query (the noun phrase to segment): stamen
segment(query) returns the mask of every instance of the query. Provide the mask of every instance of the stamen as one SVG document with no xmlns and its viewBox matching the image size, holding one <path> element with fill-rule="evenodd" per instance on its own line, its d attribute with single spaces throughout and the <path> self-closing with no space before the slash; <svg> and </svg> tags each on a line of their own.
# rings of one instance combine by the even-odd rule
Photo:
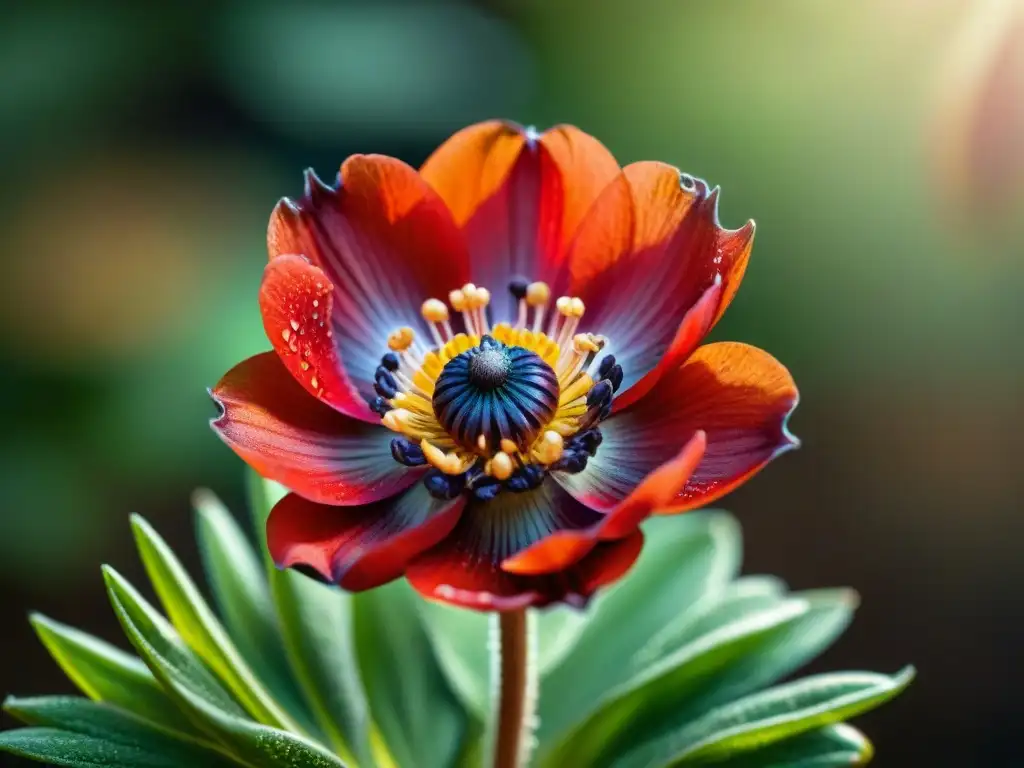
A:
<svg viewBox="0 0 1024 768">
<path fill-rule="evenodd" d="M 511 457 L 506 452 L 497 452 L 487 464 L 486 473 L 500 480 L 507 480 L 512 474 L 514 467 Z"/>
<path fill-rule="evenodd" d="M 500 447 L 502 451 L 511 455 L 517 454 L 518 450 L 517 444 L 514 441 L 504 438 L 500 442 Z"/>
<path fill-rule="evenodd" d="M 451 337 L 448 308 L 440 299 L 432 298 L 425 301 L 421 307 L 421 313 L 424 319 L 428 322 L 432 336 L 438 348 L 443 347 L 446 339 Z M 443 326 L 448 334 L 443 338 L 440 331 Z"/>
<path fill-rule="evenodd" d="M 410 327 L 404 326 L 391 333 L 388 337 L 387 341 L 389 349 L 396 351 L 405 351 L 412 345 L 415 337 L 414 330 Z"/>
<path fill-rule="evenodd" d="M 525 298 L 527 304 L 535 308 L 535 314 L 532 329 L 535 334 L 540 332 L 544 317 L 545 309 L 550 299 L 550 289 L 546 283 L 542 282 L 534 282 L 528 285 Z"/>
<path fill-rule="evenodd" d="M 481 336 L 490 332 L 490 327 L 487 318 L 486 310 L 491 300 L 491 295 L 489 290 L 481 287 L 476 290 L 476 312 L 479 330 Z"/>
<path fill-rule="evenodd" d="M 528 306 L 526 300 L 529 283 L 523 278 L 516 278 L 511 281 L 508 287 L 510 293 L 517 302 L 518 312 L 517 320 L 515 327 L 519 329 L 526 327 Z"/>
<path fill-rule="evenodd" d="M 564 441 L 561 435 L 557 432 L 553 430 L 546 430 L 534 451 L 536 457 L 542 464 L 547 465 L 553 464 L 561 458 L 564 450 Z"/>
</svg>

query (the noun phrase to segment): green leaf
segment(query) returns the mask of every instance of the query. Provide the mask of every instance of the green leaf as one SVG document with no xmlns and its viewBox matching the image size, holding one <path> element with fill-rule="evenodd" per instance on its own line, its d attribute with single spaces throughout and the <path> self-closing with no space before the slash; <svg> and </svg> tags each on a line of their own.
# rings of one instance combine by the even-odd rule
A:
<svg viewBox="0 0 1024 768">
<path fill-rule="evenodd" d="M 757 750 L 752 751 L 727 760 L 726 768 L 847 768 L 854 765 L 866 765 L 873 756 L 873 746 L 857 729 L 845 724 L 836 724 L 803 733 Z"/>
<path fill-rule="evenodd" d="M 620 752 L 631 742 L 644 735 L 644 728 L 679 710 L 723 670 L 735 664 L 738 659 L 755 656 L 763 646 L 769 643 L 811 609 L 806 600 L 788 599 L 776 606 L 745 616 L 698 638 L 644 669 L 594 702 L 590 715 L 565 736 L 545 756 L 545 765 L 558 766 L 575 761 L 579 764 L 605 764 L 602 759 Z"/>
<path fill-rule="evenodd" d="M 251 768 L 343 768 L 344 764 L 321 746 L 303 737 L 248 720 L 243 712 L 168 624 L 113 569 L 105 568 L 104 573 L 112 605 L 127 635 L 153 673 L 196 723 L 220 743 L 231 755 Z"/>
<path fill-rule="evenodd" d="M 419 600 L 416 605 L 422 613 L 423 623 L 434 649 L 438 662 L 453 690 L 467 708 L 482 718 L 487 718 L 490 707 L 490 656 L 489 651 L 492 641 L 489 614 L 456 607 L 439 602 Z"/>
<path fill-rule="evenodd" d="M 318 728 L 292 675 L 263 563 L 231 514 L 211 492 L 199 491 L 194 496 L 197 536 L 207 578 L 223 623 L 239 651 L 259 679 L 265 683 L 272 696 L 300 721 L 304 731 L 316 733 Z"/>
<path fill-rule="evenodd" d="M 564 606 L 556 606 L 535 611 L 538 636 L 538 670 L 542 676 L 560 664 L 572 650 L 587 624 L 587 612 Z"/>
<path fill-rule="evenodd" d="M 681 765 L 713 760 L 723 760 L 733 755 L 761 748 L 822 726 L 837 723 L 883 704 L 905 689 L 914 677 L 914 669 L 909 666 L 893 677 L 872 673 L 847 672 L 826 674 L 810 677 L 754 694 L 714 710 L 674 735 L 671 739 L 675 750 L 671 765 Z"/>
<path fill-rule="evenodd" d="M 169 697 L 141 660 L 93 636 L 39 614 L 31 614 L 30 621 L 41 641 L 65 673 L 80 690 L 92 699 L 118 705 L 142 717 L 184 734 L 197 734 L 196 729 Z"/>
<path fill-rule="evenodd" d="M 188 645 L 208 664 L 254 718 L 261 722 L 286 730 L 301 732 L 301 727 L 273 698 L 243 659 L 232 641 L 181 564 L 165 542 L 143 518 L 133 514 L 132 525 L 140 555 L 156 591 L 172 622 Z"/>
<path fill-rule="evenodd" d="M 76 697 L 47 697 L 19 699 L 11 697 L 4 704 L 4 710 L 23 722 L 38 727 L 0 734 L 0 749 L 8 749 L 24 756 L 64 765 L 102 765 L 139 767 L 190 766 L 194 768 L 226 768 L 235 764 L 208 744 L 202 746 L 190 740 L 180 738 L 122 709 Z M 15 736 L 13 745 L 6 737 Z"/>
<path fill-rule="evenodd" d="M 403 768 L 418 768 L 422 766 L 449 766 L 456 760 L 461 740 L 466 731 L 466 717 L 451 691 L 432 651 L 431 644 L 421 621 L 417 603 L 420 599 L 404 581 L 397 581 L 371 591 L 355 595 L 353 599 L 355 635 L 360 668 L 376 723 L 396 763 Z"/>
<path fill-rule="evenodd" d="M 326 586 L 296 572 L 277 570 L 265 549 L 265 524 L 273 504 L 282 494 L 276 485 L 263 480 L 254 472 L 250 472 L 250 502 L 255 526 L 264 550 L 273 601 L 278 615 L 287 659 L 313 713 L 332 747 L 341 754 L 359 765 L 373 765 L 370 737 L 371 728 L 369 710 L 358 669 L 353 636 L 351 596 L 337 589 Z"/>
<path fill-rule="evenodd" d="M 541 683 L 539 736 L 542 746 L 589 712 L 604 693 L 625 681 L 635 671 L 629 662 L 656 634 L 690 608 L 701 598 L 721 591 L 738 570 L 741 554 L 740 530 L 730 515 L 719 512 L 695 512 L 683 517 L 655 519 L 645 524 L 647 543 L 636 566 L 628 577 L 600 596 L 587 614 L 586 622 L 571 653 L 545 675 Z"/>
</svg>

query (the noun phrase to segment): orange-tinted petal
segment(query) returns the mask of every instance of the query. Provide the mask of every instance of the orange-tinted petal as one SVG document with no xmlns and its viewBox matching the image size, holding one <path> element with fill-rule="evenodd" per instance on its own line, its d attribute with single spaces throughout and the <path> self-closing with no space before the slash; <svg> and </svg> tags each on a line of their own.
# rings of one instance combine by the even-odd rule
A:
<svg viewBox="0 0 1024 768">
<path fill-rule="evenodd" d="M 785 426 L 799 396 L 790 374 L 780 363 L 761 349 L 738 343 L 719 343 L 702 346 L 682 366 L 666 373 L 644 399 L 600 424 L 604 439 L 597 454 L 579 474 L 555 477 L 579 500 L 598 509 L 609 507 L 628 495 L 652 469 L 676 454 L 681 437 L 702 429 L 708 435 L 704 457 L 684 488 L 658 511 L 681 511 L 698 507 L 720 497 L 759 470 L 774 457 L 798 444 Z"/>
<path fill-rule="evenodd" d="M 350 378 L 338 352 L 333 311 L 335 291 L 333 285 L 321 269 L 298 255 L 284 255 L 268 263 L 265 269 L 259 297 L 265 332 L 284 365 L 313 398 L 318 398 L 339 411 L 366 422 L 379 424 L 380 417 L 368 408 L 366 397 Z"/>
<path fill-rule="evenodd" d="M 327 320 L 348 379 L 361 394 L 372 394 L 373 375 L 381 357 L 387 350 L 386 341 L 389 332 L 407 324 L 425 334 L 420 317 L 420 306 L 426 298 L 440 297 L 469 280 L 469 265 L 465 242 L 445 204 L 414 169 L 396 159 L 378 155 L 354 155 L 341 166 L 337 189 L 324 184 L 311 172 L 307 172 L 305 195 L 297 202 L 282 199 L 272 215 L 267 238 L 271 263 L 284 254 L 302 254 L 319 267 L 334 286 L 332 310 Z"/>
<path fill-rule="evenodd" d="M 587 307 L 586 326 L 610 338 L 605 351 L 615 355 L 623 370 L 623 394 L 653 371 L 667 351 L 671 350 L 671 364 L 677 364 L 695 347 L 694 330 L 708 330 L 720 316 L 735 293 L 749 255 L 754 229 L 752 222 L 737 231 L 728 231 L 719 226 L 717 210 L 718 190 L 709 190 L 706 184 L 662 163 L 646 162 L 629 165 L 598 198 L 580 226 L 564 265 L 568 293 L 580 296 Z M 702 307 L 688 319 L 687 315 L 719 280 L 722 284 L 716 307 Z M 665 370 L 659 370 L 643 384 L 647 390 Z"/>
<path fill-rule="evenodd" d="M 411 559 L 444 539 L 454 528 L 465 504 L 464 496 L 447 502 L 431 497 L 420 483 L 400 496 L 357 507 L 335 507 L 311 502 L 294 494 L 288 495 L 273 508 L 267 524 L 267 541 L 271 556 L 278 567 L 296 567 L 351 591 L 361 591 L 379 586 L 401 576 Z"/>
<path fill-rule="evenodd" d="M 586 555 L 601 541 L 615 540 L 629 536 L 645 519 L 673 501 L 685 487 L 703 457 L 706 444 L 705 433 L 698 431 L 675 456 L 650 472 L 628 495 L 612 508 L 595 524 L 586 529 L 560 531 L 519 552 L 502 563 L 502 568 L 510 573 L 535 575 L 555 572 L 568 567 Z M 593 503 L 593 499 L 579 498 L 585 503 Z"/>
<path fill-rule="evenodd" d="M 460 531 L 461 524 L 447 540 L 412 561 L 405 572 L 412 586 L 425 597 L 463 607 L 486 611 L 505 611 L 563 603 L 579 608 L 584 607 L 597 590 L 622 578 L 634 564 L 642 548 L 644 534 L 638 529 L 621 540 L 599 543 L 581 559 L 557 573 L 534 576 L 516 575 L 503 570 L 490 558 L 478 556 L 476 546 L 466 531 Z"/>
<path fill-rule="evenodd" d="M 235 452 L 261 475 L 281 483 L 302 496 L 325 504 L 340 505 L 365 504 L 397 494 L 414 483 L 421 473 L 394 462 L 390 452 L 391 434 L 387 429 L 351 419 L 313 398 L 298 385 L 273 352 L 267 352 L 248 359 L 229 371 L 210 393 L 223 413 L 210 422 L 215 431 Z"/>
<path fill-rule="evenodd" d="M 566 244 L 599 192 L 620 170 L 612 155 L 596 140 L 572 126 L 559 126 L 541 135 L 508 122 L 491 121 L 464 128 L 439 147 L 420 169 L 423 176 L 445 200 L 465 234 L 471 255 L 473 281 L 491 288 L 494 317 L 510 320 L 514 308 L 505 288 L 513 276 L 521 275 L 530 279 L 552 281 L 565 252 Z"/>
</svg>

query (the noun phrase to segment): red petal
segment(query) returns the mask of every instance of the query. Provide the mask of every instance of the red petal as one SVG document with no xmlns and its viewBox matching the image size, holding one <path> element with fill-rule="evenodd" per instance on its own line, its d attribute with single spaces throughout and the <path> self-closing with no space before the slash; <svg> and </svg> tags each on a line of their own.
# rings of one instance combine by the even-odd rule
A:
<svg viewBox="0 0 1024 768">
<path fill-rule="evenodd" d="M 684 489 L 658 511 L 683 511 L 711 502 L 744 481 L 776 456 L 798 444 L 785 425 L 798 400 L 797 388 L 787 370 L 766 352 L 740 343 L 716 343 L 699 348 L 684 365 L 665 374 L 648 395 L 631 407 L 603 422 L 600 427 L 604 441 L 583 472 L 556 478 L 579 501 L 602 510 L 630 494 L 648 472 L 677 453 L 680 438 L 699 429 L 707 433 L 707 446 L 703 459 Z"/>
<path fill-rule="evenodd" d="M 350 591 L 360 591 L 376 587 L 401 576 L 411 559 L 444 539 L 454 528 L 465 504 L 464 496 L 451 501 L 435 500 L 421 483 L 401 496 L 357 507 L 340 508 L 311 502 L 294 494 L 286 496 L 273 509 L 267 523 L 267 540 L 271 556 L 278 567 L 297 567 L 312 571 L 325 581 L 333 582 Z"/>
<path fill-rule="evenodd" d="M 427 160 L 421 170 L 423 177 L 440 193 L 465 233 L 471 255 L 473 280 L 492 289 L 494 316 L 511 319 L 514 308 L 505 290 L 510 278 L 518 274 L 534 280 L 553 280 L 569 239 L 601 189 L 620 171 L 617 162 L 597 140 L 570 126 L 559 126 L 539 136 L 516 125 L 499 121 L 491 121 L 468 127 L 452 136 Z"/>
<path fill-rule="evenodd" d="M 599 543 L 586 556 L 560 572 L 541 576 L 521 576 L 506 572 L 490 559 L 477 556 L 465 541 L 456 539 L 458 529 L 445 542 L 413 560 L 405 571 L 412 586 L 425 597 L 463 607 L 486 611 L 505 611 L 563 603 L 582 609 L 599 588 L 612 583 L 624 576 L 636 561 L 643 546 L 643 534 L 638 528 L 627 537 L 616 541 Z"/>
<path fill-rule="evenodd" d="M 615 540 L 631 535 L 645 519 L 673 501 L 683 489 L 704 455 L 706 440 L 704 433 L 698 431 L 676 456 L 650 472 L 628 495 L 593 526 L 582 530 L 565 530 L 542 540 L 504 561 L 501 566 L 506 571 L 518 574 L 542 574 L 564 569 L 584 556 L 596 546 L 599 541 Z M 587 504 L 587 499 L 579 499 Z"/>
<path fill-rule="evenodd" d="M 271 217 L 268 238 L 271 261 L 284 254 L 302 254 L 322 269 L 334 288 L 330 319 L 334 342 L 351 383 L 365 394 L 371 391 L 376 367 L 386 350 L 387 333 L 406 324 L 422 330 L 419 307 L 426 298 L 443 296 L 469 279 L 468 256 L 465 243 L 445 204 L 412 167 L 390 157 L 354 155 L 342 165 L 337 189 L 325 185 L 308 171 L 305 194 L 298 204 L 282 199 Z"/>
<path fill-rule="evenodd" d="M 303 391 L 273 353 L 267 352 L 248 359 L 229 371 L 210 393 L 223 412 L 210 423 L 220 437 L 242 458 L 259 473 L 314 501 L 338 505 L 365 504 L 394 495 L 415 483 L 420 473 L 396 463 L 389 452 L 392 433 L 380 426 L 372 426 L 350 418 L 334 410 Z"/>
<path fill-rule="evenodd" d="M 671 362 L 676 365 L 694 348 L 693 336 L 710 328 L 733 298 L 748 259 L 754 230 L 752 222 L 737 231 L 722 230 L 717 218 L 717 189 L 709 191 L 704 182 L 681 174 L 677 169 L 661 163 L 645 162 L 627 166 L 615 181 L 601 194 L 582 223 L 565 262 L 570 295 L 580 295 L 587 307 L 586 325 L 610 338 L 605 352 L 615 354 L 624 371 L 623 393 L 656 369 L 656 373 L 643 384 L 648 390 L 666 368 L 655 369 L 664 355 L 671 350 Z M 691 319 L 686 317 L 719 279 L 721 295 L 713 310 L 703 305 Z"/>
<path fill-rule="evenodd" d="M 332 321 L 335 289 L 322 270 L 297 255 L 284 255 L 272 261 L 266 266 L 260 292 L 260 304 L 265 332 L 285 366 L 306 391 L 345 414 L 369 423 L 379 424 L 381 418 L 369 408 L 366 400 L 350 379 L 338 353 L 335 343 L 335 325 Z"/>
</svg>

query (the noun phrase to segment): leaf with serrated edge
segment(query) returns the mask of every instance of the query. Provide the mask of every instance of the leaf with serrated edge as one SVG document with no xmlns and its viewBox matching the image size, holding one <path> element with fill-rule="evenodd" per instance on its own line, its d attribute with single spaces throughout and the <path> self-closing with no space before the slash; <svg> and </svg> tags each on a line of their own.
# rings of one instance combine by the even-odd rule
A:
<svg viewBox="0 0 1024 768">
<path fill-rule="evenodd" d="M 185 734 L 197 735 L 196 729 L 164 691 L 143 662 L 139 659 L 98 638 L 39 614 L 32 614 L 29 620 L 41 641 L 69 678 L 86 695 L 92 699 L 120 706 L 139 716 Z"/>
<path fill-rule="evenodd" d="M 93 739 L 93 747 L 105 744 L 100 753 L 93 752 L 93 758 L 112 753 L 122 758 L 125 750 L 131 751 L 134 761 L 131 766 L 162 765 L 178 766 L 188 765 L 194 768 L 223 768 L 234 765 L 213 743 L 201 743 L 162 728 L 123 709 L 77 697 L 53 696 L 29 698 L 8 698 L 4 703 L 4 710 L 14 717 L 31 726 L 53 729 L 81 738 L 83 742 L 44 756 L 46 760 L 67 759 L 75 749 L 88 753 L 87 744 Z"/>
<path fill-rule="evenodd" d="M 130 586 L 113 569 L 105 568 L 104 573 L 112 605 L 127 635 L 155 676 L 173 695 L 190 717 L 237 759 L 252 768 L 344 768 L 344 763 L 319 745 L 303 737 L 248 720 L 238 706 L 225 706 L 223 699 L 227 694 L 207 671 L 206 678 L 194 668 L 193 662 L 202 668 L 202 662 L 190 653 L 176 634 Z"/>
<path fill-rule="evenodd" d="M 915 674 L 911 666 L 892 677 L 875 673 L 849 672 L 823 674 L 799 680 L 754 694 L 712 711 L 680 732 L 674 742 L 679 745 L 672 766 L 711 760 L 721 760 L 735 754 L 761 748 L 781 740 L 822 726 L 840 722 L 874 708 L 893 698 L 908 686 Z"/>
<path fill-rule="evenodd" d="M 700 600 L 725 588 L 738 569 L 741 556 L 741 543 L 738 525 L 731 516 L 720 512 L 696 512 L 680 518 L 650 520 L 645 525 L 646 539 L 645 548 L 630 575 L 595 600 L 572 651 L 562 662 L 546 673 L 541 682 L 539 738 L 542 748 L 588 713 L 606 692 L 626 681 L 633 672 L 626 663 L 657 633 Z"/>
<path fill-rule="evenodd" d="M 258 538 L 261 543 L 273 600 L 280 624 L 287 660 L 312 712 L 332 747 L 340 754 L 358 765 L 372 765 L 374 752 L 370 743 L 371 729 L 369 709 L 359 675 L 352 634 L 351 595 L 319 583 L 299 573 L 276 569 L 265 549 L 265 536 L 262 532 L 274 502 L 285 493 L 282 488 L 249 472 L 250 507 Z"/>
<path fill-rule="evenodd" d="M 223 624 L 238 650 L 258 679 L 264 682 L 272 696 L 301 723 L 304 731 L 323 737 L 292 675 L 263 563 L 226 507 L 210 491 L 197 491 L 193 497 L 198 543 L 208 581 Z"/>
<path fill-rule="evenodd" d="M 173 624 L 186 642 L 216 673 L 220 679 L 257 721 L 292 732 L 301 732 L 301 727 L 274 699 L 241 656 L 234 644 L 179 561 L 164 541 L 146 521 L 138 516 L 132 516 L 132 525 L 140 555 L 156 591 Z"/>
</svg>

